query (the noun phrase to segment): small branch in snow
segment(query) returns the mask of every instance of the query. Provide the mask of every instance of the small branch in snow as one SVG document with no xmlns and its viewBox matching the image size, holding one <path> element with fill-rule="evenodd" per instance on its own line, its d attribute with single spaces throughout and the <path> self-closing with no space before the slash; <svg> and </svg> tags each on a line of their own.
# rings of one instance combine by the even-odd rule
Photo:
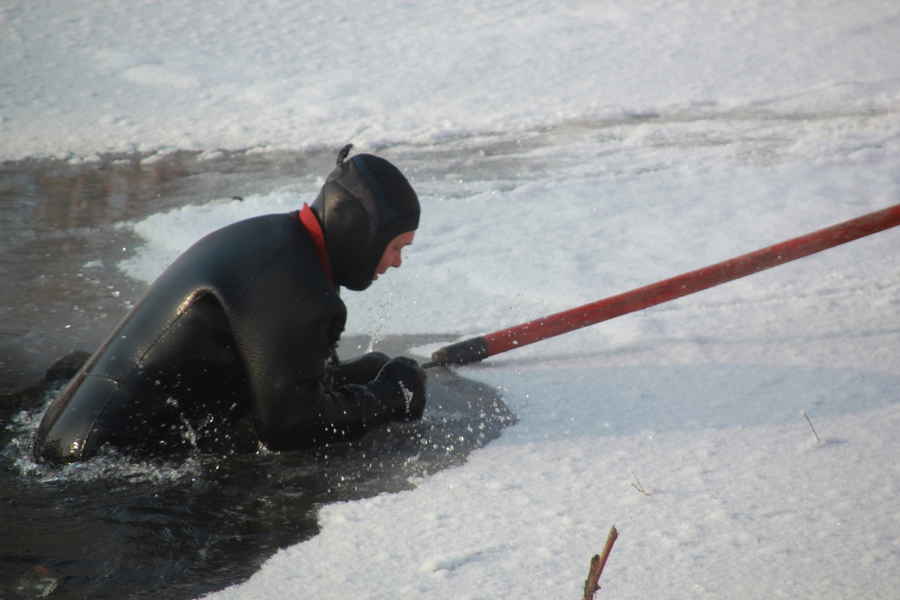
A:
<svg viewBox="0 0 900 600">
<path fill-rule="evenodd" d="M 604 549 L 600 555 L 594 555 L 591 560 L 588 576 L 585 582 L 583 600 L 593 600 L 594 594 L 600 589 L 599 580 L 618 535 L 617 529 L 613 526 L 610 531 Z"/>
<path fill-rule="evenodd" d="M 808 423 L 810 428 L 816 439 L 817 443 L 821 445 L 821 440 L 808 415 L 804 410 L 803 415 Z"/>
<path fill-rule="evenodd" d="M 633 487 L 640 493 L 646 496 L 650 496 L 651 495 L 643 486 L 640 481 L 632 471 L 632 476 L 634 480 L 632 483 L 632 487 Z"/>
</svg>

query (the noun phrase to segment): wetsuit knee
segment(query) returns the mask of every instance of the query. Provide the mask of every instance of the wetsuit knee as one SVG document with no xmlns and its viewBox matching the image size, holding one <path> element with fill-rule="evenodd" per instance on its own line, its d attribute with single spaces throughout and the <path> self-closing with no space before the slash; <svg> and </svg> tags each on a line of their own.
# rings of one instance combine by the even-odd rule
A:
<svg viewBox="0 0 900 600">
<path fill-rule="evenodd" d="M 64 397 L 57 400 L 42 421 L 36 436 L 34 447 L 34 455 L 37 460 L 58 463 L 69 462 L 87 459 L 95 455 L 100 447 L 114 432 L 110 431 L 110 424 L 104 422 L 103 414 L 111 406 L 122 401 L 122 391 L 117 382 L 110 378 L 101 376 L 87 375 L 80 381 L 73 381 L 71 385 L 63 391 Z"/>
</svg>

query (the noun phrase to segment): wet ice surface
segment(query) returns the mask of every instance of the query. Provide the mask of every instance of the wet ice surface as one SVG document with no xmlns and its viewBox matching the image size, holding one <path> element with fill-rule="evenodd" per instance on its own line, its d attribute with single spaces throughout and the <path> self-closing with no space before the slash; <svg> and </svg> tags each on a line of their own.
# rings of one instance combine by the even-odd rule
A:
<svg viewBox="0 0 900 600">
<path fill-rule="evenodd" d="M 0 597 L 107 598 L 193 598 L 247 578 L 276 550 L 316 535 L 318 506 L 407 489 L 433 472 L 463 462 L 470 451 L 497 437 L 514 418 L 494 389 L 438 368 L 429 370 L 429 400 L 422 422 L 386 426 L 353 444 L 337 445 L 316 453 L 260 453 L 222 457 L 192 453 L 166 460 L 143 462 L 110 453 L 88 462 L 60 467 L 35 464 L 30 457 L 31 437 L 59 383 L 47 390 L 38 381 L 53 361 L 73 349 L 93 350 L 138 298 L 146 285 L 130 279 L 115 267 L 118 261 L 134 252 L 139 240 L 120 224 L 172 207 L 259 192 L 296 180 L 313 181 L 329 168 L 332 155 L 245 155 L 238 152 L 200 160 L 195 153 L 181 153 L 159 161 L 140 161 L 135 157 L 111 157 L 103 163 L 78 166 L 62 162 L 32 161 L 4 164 L 0 171 L 2 274 L 9 285 L 2 287 L 0 355 L 0 502 L 18 516 L 7 522 L 0 543 Z M 410 355 L 410 348 L 449 341 L 453 336 L 439 335 L 352 337 L 343 339 L 339 353 L 346 359 L 371 349 Z"/>
</svg>

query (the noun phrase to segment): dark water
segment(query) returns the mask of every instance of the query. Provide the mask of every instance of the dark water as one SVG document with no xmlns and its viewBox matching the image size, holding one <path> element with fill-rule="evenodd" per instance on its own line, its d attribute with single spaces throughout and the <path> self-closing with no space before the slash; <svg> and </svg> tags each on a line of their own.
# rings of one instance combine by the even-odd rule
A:
<svg viewBox="0 0 900 600">
<path fill-rule="evenodd" d="M 100 163 L 80 167 L 50 160 L 3 164 L 0 172 L 0 271 L 5 283 L 0 294 L 0 598 L 193 598 L 248 578 L 274 551 L 317 534 L 316 509 L 324 504 L 410 488 L 416 479 L 464 461 L 469 452 L 497 437 L 513 418 L 495 390 L 444 370 L 429 371 L 429 403 L 422 423 L 398 424 L 371 433 L 358 442 L 310 452 L 214 456 L 194 452 L 168 462 L 137 462 L 110 453 L 83 464 L 54 467 L 34 464 L 29 455 L 31 438 L 43 411 L 67 373 L 65 367 L 44 383 L 44 373 L 58 358 L 78 349 L 93 350 L 138 297 L 144 288 L 115 269 L 116 260 L 136 251 L 139 241 L 117 224 L 187 203 L 267 191 L 297 178 L 326 173 L 334 155 L 225 155 L 214 161 L 199 161 L 194 154 L 181 153 L 148 166 L 132 157 L 107 157 Z M 389 337 L 374 344 L 363 338 L 345 340 L 340 348 L 345 359 L 373 347 L 391 354 L 408 354 L 411 347 L 450 340 L 450 335 Z"/>
</svg>

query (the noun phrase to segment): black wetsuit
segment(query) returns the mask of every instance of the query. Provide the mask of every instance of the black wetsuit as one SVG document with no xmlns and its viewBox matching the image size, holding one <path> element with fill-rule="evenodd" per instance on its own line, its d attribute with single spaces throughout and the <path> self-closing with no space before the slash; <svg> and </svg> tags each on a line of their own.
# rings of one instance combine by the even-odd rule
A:
<svg viewBox="0 0 900 600">
<path fill-rule="evenodd" d="M 50 406 L 34 440 L 37 459 L 61 462 L 90 458 L 105 444 L 130 450 L 157 452 L 190 444 L 215 448 L 233 442 L 242 420 L 250 422 L 257 438 L 274 451 L 317 446 L 337 438 L 353 437 L 396 416 L 375 385 L 367 385 L 388 358 L 376 353 L 345 369 L 334 363 L 335 348 L 346 321 L 346 308 L 338 294 L 338 284 L 361 290 L 369 285 L 387 240 L 418 225 L 418 201 L 402 174 L 384 160 L 362 154 L 338 165 L 309 212 L 266 215 L 241 221 L 214 232 L 197 242 L 168 268 Z M 300 219 L 300 213 L 324 229 L 324 246 L 316 247 L 316 233 Z"/>
</svg>

